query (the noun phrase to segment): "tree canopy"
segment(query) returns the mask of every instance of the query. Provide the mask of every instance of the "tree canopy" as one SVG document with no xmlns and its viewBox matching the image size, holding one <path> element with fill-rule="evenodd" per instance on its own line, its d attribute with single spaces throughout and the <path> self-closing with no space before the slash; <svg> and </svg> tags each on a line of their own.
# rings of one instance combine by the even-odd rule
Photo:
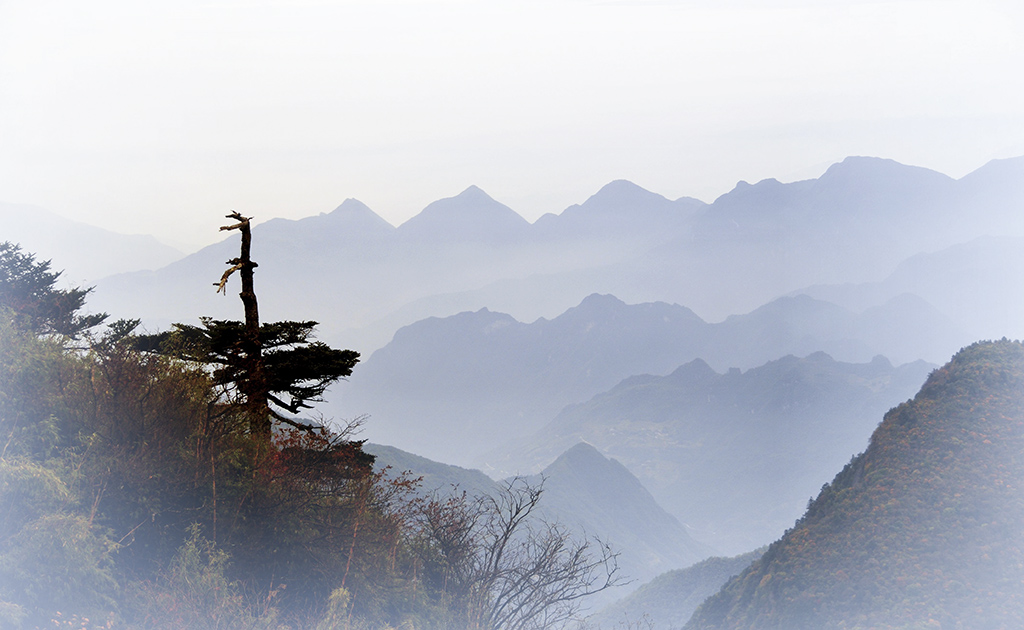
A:
<svg viewBox="0 0 1024 630">
<path fill-rule="evenodd" d="M 261 366 L 258 372 L 261 382 L 255 387 L 252 382 L 256 376 L 252 358 L 241 341 L 245 335 L 245 324 L 239 321 L 219 320 L 203 317 L 200 326 L 176 323 L 172 330 L 164 333 L 138 337 L 138 347 L 143 350 L 154 351 L 214 367 L 213 378 L 231 397 L 244 402 L 247 397 L 257 397 L 256 406 L 268 409 L 273 418 L 291 424 L 296 421 L 282 413 L 297 414 L 322 400 L 323 393 L 334 382 L 350 375 L 359 358 L 359 352 L 334 348 L 312 338 L 317 321 L 285 321 L 263 324 L 259 328 Z"/>
</svg>

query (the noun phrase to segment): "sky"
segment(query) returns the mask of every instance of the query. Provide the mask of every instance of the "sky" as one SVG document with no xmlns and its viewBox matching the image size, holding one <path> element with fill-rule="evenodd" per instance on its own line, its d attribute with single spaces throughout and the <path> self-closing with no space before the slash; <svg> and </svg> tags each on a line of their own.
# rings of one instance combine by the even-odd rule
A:
<svg viewBox="0 0 1024 630">
<path fill-rule="evenodd" d="M 625 178 L 669 198 L 692 196 L 709 202 L 742 181 L 809 179 L 850 154 L 886 157 L 960 177 L 994 158 L 1024 155 L 1024 16 L 1019 0 L 648 0 L 390 0 L 114 1 L 0 0 L 0 202 L 36 205 L 70 218 L 125 233 L 149 233 L 188 252 L 222 237 L 216 228 L 231 209 L 261 220 L 328 213 L 347 198 L 358 198 L 395 226 L 433 202 L 475 184 L 531 221 L 584 200 L 609 181 Z"/>
</svg>

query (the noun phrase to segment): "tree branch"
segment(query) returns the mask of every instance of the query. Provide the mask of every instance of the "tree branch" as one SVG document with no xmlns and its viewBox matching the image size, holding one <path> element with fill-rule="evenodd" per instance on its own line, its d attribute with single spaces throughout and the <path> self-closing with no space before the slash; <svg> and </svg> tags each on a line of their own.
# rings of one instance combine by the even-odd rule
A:
<svg viewBox="0 0 1024 630">
<path fill-rule="evenodd" d="M 225 217 L 228 218 L 235 219 L 239 223 L 231 225 L 219 227 L 220 231 L 227 231 L 241 229 L 248 226 L 250 221 L 254 217 L 244 217 L 238 211 L 233 211 Z"/>
<path fill-rule="evenodd" d="M 225 271 L 219 283 L 214 283 L 214 286 L 217 286 L 217 293 L 223 293 L 226 297 L 226 283 L 230 276 L 236 271 L 238 271 L 244 268 L 244 264 L 238 263 Z M 238 260 L 239 259 L 233 259 L 232 261 L 228 261 L 228 265 Z"/>
</svg>

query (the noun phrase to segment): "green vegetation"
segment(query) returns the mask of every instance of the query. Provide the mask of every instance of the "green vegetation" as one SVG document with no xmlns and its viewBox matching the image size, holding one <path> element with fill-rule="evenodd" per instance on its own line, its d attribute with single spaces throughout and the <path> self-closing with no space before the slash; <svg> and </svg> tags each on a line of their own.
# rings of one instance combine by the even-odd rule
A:
<svg viewBox="0 0 1024 630">
<path fill-rule="evenodd" d="M 873 435 L 869 448 L 850 462 L 809 506 L 805 516 L 756 563 L 702 605 L 686 628 L 691 629 L 745 628 L 750 630 L 955 628 L 976 629 L 1024 627 L 1024 492 L 1024 345 L 1006 340 L 975 344 L 960 351 L 947 365 L 933 372 L 916 398 L 891 410 Z"/>
<path fill-rule="evenodd" d="M 137 322 L 119 320 L 100 332 L 103 316 L 81 315 L 86 290 L 55 288 L 58 275 L 13 244 L 0 245 L 0 411 L 0 628 L 483 628 L 531 629 L 550 616 L 572 616 L 577 599 L 614 581 L 615 554 L 567 536 L 560 529 L 537 526 L 531 517 L 541 490 L 510 483 L 497 496 L 476 502 L 417 498 L 414 479 L 373 473 L 373 459 L 351 435 L 352 426 L 334 430 L 269 409 L 279 391 L 294 397 L 280 408 L 294 410 L 319 396 L 326 371 L 282 373 L 299 365 L 262 354 L 265 381 L 252 385 L 253 355 L 239 354 L 244 369 L 228 373 L 206 354 L 166 351 L 198 348 L 164 336 L 157 345 L 132 333 Z M 297 330 L 269 324 L 293 341 L 286 350 L 311 346 L 337 376 L 351 369 L 356 357 L 310 343 L 312 323 L 302 322 Z M 255 410 L 276 421 L 271 432 L 253 419 Z"/>
</svg>

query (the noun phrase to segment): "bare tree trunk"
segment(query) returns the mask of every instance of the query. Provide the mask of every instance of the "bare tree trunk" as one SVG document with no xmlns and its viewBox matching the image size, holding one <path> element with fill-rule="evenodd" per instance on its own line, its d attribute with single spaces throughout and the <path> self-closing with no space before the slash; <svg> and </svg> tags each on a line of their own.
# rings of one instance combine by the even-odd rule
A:
<svg viewBox="0 0 1024 630">
<path fill-rule="evenodd" d="M 271 433 L 271 416 L 269 408 L 267 382 L 263 363 L 258 304 L 254 288 L 254 269 L 259 265 L 251 260 L 251 242 L 250 217 L 245 217 L 236 211 L 226 216 L 239 222 L 235 224 L 221 227 L 221 231 L 238 230 L 241 234 L 240 257 L 227 261 L 231 266 L 223 275 L 218 285 L 218 292 L 226 292 L 226 283 L 231 274 L 238 270 L 241 278 L 242 290 L 239 295 L 244 306 L 245 329 L 241 348 L 245 363 L 246 378 L 237 385 L 245 398 L 248 409 L 251 433 L 264 436 L 269 440 Z"/>
</svg>

